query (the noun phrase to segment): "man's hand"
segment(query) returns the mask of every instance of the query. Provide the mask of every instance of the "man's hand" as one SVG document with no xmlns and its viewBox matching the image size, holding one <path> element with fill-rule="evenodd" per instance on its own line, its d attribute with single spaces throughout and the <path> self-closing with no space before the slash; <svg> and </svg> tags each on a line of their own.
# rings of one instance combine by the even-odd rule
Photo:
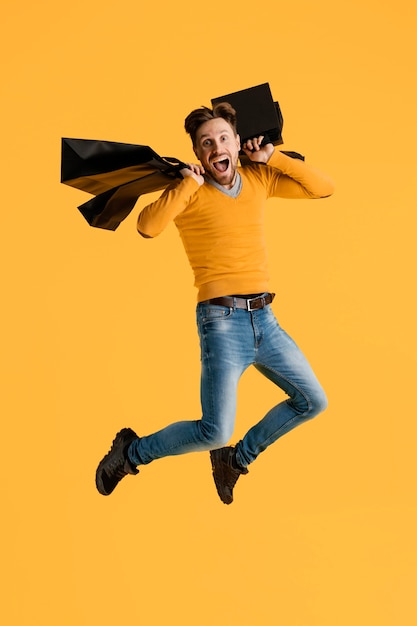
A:
<svg viewBox="0 0 417 626">
<path fill-rule="evenodd" d="M 248 140 L 242 147 L 242 148 L 246 155 L 250 160 L 254 162 L 258 162 L 267 163 L 270 158 L 274 152 L 275 149 L 272 143 L 265 144 L 264 146 L 261 146 L 261 143 L 264 137 L 265 136 L 261 136 Z"/>
<path fill-rule="evenodd" d="M 204 168 L 200 165 L 196 164 L 187 164 L 188 167 L 180 170 L 180 172 L 183 177 L 184 178 L 188 176 L 194 178 L 199 185 L 203 185 L 205 181 L 203 176 L 204 172 Z"/>
</svg>

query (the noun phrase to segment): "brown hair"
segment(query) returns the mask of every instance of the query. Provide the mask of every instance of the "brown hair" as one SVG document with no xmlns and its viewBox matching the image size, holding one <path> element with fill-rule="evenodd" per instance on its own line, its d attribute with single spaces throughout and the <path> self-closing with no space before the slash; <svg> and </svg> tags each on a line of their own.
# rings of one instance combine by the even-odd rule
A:
<svg viewBox="0 0 417 626">
<path fill-rule="evenodd" d="M 190 135 L 193 145 L 195 145 L 196 134 L 199 127 L 204 123 L 215 118 L 222 118 L 230 124 L 235 134 L 237 134 L 236 117 L 236 112 L 230 104 L 226 102 L 220 102 L 211 109 L 204 106 L 198 109 L 193 110 L 186 118 L 184 124 L 186 132 Z"/>
</svg>

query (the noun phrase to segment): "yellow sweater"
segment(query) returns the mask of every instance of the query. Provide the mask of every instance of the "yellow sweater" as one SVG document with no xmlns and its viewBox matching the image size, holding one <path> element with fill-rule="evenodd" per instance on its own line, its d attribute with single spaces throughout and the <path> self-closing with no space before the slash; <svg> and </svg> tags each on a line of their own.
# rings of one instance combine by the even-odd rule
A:
<svg viewBox="0 0 417 626">
<path fill-rule="evenodd" d="M 207 182 L 201 186 L 191 177 L 187 177 L 168 187 L 157 201 L 145 207 L 138 217 L 138 230 L 144 237 L 156 237 L 172 220 L 176 224 L 195 277 L 195 285 L 198 290 L 198 301 L 234 294 L 249 294 L 269 291 L 267 260 L 264 232 L 264 207 L 268 197 L 296 198 L 322 198 L 333 194 L 333 183 L 325 176 L 298 159 L 294 159 L 275 150 L 267 165 L 252 163 L 238 169 L 242 179 L 242 187 L 238 197 L 232 198 Z"/>
</svg>

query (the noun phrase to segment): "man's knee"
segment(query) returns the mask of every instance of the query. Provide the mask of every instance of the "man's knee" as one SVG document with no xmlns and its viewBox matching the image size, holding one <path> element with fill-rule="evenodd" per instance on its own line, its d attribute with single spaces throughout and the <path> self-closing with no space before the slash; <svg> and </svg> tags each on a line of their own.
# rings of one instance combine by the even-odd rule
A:
<svg viewBox="0 0 417 626">
<path fill-rule="evenodd" d="M 318 415 L 326 409 L 328 405 L 327 397 L 324 391 L 321 387 L 317 387 L 308 394 L 298 394 L 289 401 L 302 419 L 310 419 Z"/>
<path fill-rule="evenodd" d="M 216 449 L 225 446 L 229 441 L 233 433 L 233 431 L 225 426 L 224 425 L 212 424 L 208 426 L 202 421 L 201 430 L 201 434 L 203 442 L 207 445 L 207 450 Z"/>
<path fill-rule="evenodd" d="M 313 394 L 309 397 L 308 402 L 309 405 L 307 417 L 314 417 L 325 411 L 328 405 L 328 400 L 326 394 L 322 388 L 317 388 Z"/>
</svg>

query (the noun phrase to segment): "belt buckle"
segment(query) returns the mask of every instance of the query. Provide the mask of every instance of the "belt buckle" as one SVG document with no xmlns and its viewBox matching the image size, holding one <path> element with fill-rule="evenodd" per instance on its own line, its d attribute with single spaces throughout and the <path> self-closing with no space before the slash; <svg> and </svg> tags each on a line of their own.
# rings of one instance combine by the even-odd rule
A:
<svg viewBox="0 0 417 626">
<path fill-rule="evenodd" d="M 264 307 L 265 305 L 265 297 L 263 296 L 257 296 L 256 298 L 248 299 L 247 302 L 247 310 L 250 311 L 257 310 Z M 253 307 L 250 305 L 254 302 L 259 302 L 260 300 L 261 304 L 262 305 Z"/>
</svg>

